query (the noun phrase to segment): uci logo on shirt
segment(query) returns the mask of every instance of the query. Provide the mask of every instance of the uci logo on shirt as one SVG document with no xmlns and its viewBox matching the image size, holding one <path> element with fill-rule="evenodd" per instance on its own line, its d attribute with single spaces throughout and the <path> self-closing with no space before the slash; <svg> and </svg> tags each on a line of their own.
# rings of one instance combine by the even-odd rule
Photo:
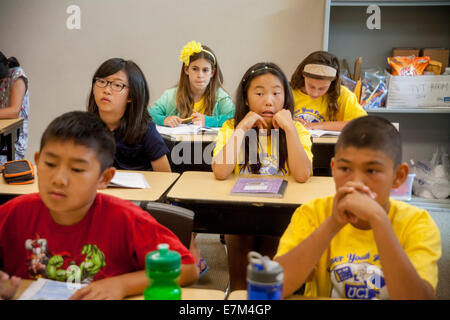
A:
<svg viewBox="0 0 450 320">
<path fill-rule="evenodd" d="M 368 288 L 366 285 L 362 284 L 359 285 L 355 284 L 353 285 L 349 284 L 345 284 L 345 296 L 346 298 L 355 299 L 372 299 L 377 297 L 378 291 Z"/>
</svg>

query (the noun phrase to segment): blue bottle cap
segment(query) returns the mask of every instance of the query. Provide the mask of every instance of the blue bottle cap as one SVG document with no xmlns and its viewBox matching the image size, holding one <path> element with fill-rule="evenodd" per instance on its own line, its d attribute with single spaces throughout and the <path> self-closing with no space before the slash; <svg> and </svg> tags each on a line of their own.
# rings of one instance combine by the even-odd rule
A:
<svg viewBox="0 0 450 320">
<path fill-rule="evenodd" d="M 276 261 L 271 261 L 269 257 L 263 256 L 256 252 L 252 251 L 248 253 L 249 263 L 247 270 L 247 280 L 257 283 L 274 285 L 279 284 L 283 282 L 283 268 Z"/>
</svg>

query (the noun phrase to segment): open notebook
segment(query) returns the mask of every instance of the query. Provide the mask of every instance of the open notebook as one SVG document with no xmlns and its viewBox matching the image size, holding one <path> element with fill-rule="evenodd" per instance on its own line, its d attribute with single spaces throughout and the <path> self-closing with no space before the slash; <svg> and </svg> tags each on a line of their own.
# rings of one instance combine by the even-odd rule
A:
<svg viewBox="0 0 450 320">
<path fill-rule="evenodd" d="M 201 134 L 199 133 L 208 134 L 217 134 L 221 128 L 217 127 L 204 127 L 196 125 L 190 124 L 181 124 L 176 127 L 168 127 L 164 126 L 156 125 L 157 130 L 160 134 L 167 135 L 171 135 L 194 134 Z"/>
<path fill-rule="evenodd" d="M 40 278 L 38 280 L 33 282 L 22 294 L 19 298 L 19 300 L 67 300 L 79 289 L 87 285 L 84 284 L 70 283 Z"/>
<path fill-rule="evenodd" d="M 312 129 L 308 129 L 309 133 L 310 133 L 311 137 L 315 137 L 330 136 L 339 136 L 341 132 L 339 131 L 322 130 Z"/>
<path fill-rule="evenodd" d="M 138 172 L 122 172 L 116 171 L 115 174 L 108 187 L 131 188 L 139 188 L 141 189 L 150 188 L 150 186 L 147 181 L 143 174 L 142 174 Z"/>
</svg>

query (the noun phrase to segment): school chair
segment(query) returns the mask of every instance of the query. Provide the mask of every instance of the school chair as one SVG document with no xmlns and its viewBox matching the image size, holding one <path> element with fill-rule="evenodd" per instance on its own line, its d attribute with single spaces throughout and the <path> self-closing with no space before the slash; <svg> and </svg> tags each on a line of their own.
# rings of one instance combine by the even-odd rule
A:
<svg viewBox="0 0 450 320">
<path fill-rule="evenodd" d="M 193 211 L 188 209 L 176 206 L 170 204 L 155 202 L 148 201 L 144 201 L 140 203 L 141 208 L 145 210 L 151 214 L 158 222 L 166 227 L 172 231 L 180 240 L 186 248 L 189 248 L 191 239 L 191 234 L 193 229 L 194 213 Z"/>
</svg>

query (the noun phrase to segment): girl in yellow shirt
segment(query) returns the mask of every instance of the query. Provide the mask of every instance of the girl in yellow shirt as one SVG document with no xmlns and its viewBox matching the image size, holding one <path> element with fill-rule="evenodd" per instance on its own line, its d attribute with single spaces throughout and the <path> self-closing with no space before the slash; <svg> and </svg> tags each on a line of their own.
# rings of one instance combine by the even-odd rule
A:
<svg viewBox="0 0 450 320">
<path fill-rule="evenodd" d="M 359 104 L 355 94 L 341 84 L 340 77 L 340 66 L 338 58 L 334 55 L 328 52 L 322 51 L 317 51 L 312 53 L 301 62 L 293 74 L 291 80 L 291 85 L 295 102 L 294 119 L 300 122 L 308 129 L 313 129 L 341 131 L 348 121 L 358 117 L 368 115 L 365 111 Z"/>
<path fill-rule="evenodd" d="M 234 173 L 247 173 L 277 175 L 292 175 L 297 182 L 305 182 L 312 174 L 312 159 L 310 135 L 301 124 L 292 120 L 293 104 L 293 98 L 287 78 L 278 66 L 272 63 L 258 63 L 251 67 L 244 75 L 238 87 L 236 99 L 236 112 L 234 118 L 229 120 L 224 123 L 218 135 L 213 155 L 212 167 L 215 177 L 220 180 L 225 179 Z M 247 255 L 250 250 L 256 250 L 264 255 L 273 256 L 278 242 L 278 238 L 266 236 L 225 235 L 227 248 L 231 290 L 244 289 L 246 284 L 245 280 L 247 260 Z M 257 151 L 256 161 L 251 159 L 251 152 Z M 245 139 L 252 134 L 256 135 L 256 139 Z"/>
</svg>

